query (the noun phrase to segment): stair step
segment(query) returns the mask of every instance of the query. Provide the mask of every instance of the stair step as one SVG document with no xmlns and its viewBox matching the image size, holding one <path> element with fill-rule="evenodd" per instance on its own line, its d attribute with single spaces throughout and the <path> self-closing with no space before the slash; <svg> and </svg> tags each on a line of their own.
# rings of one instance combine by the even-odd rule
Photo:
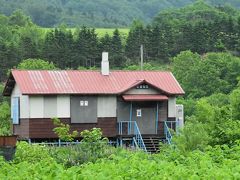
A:
<svg viewBox="0 0 240 180">
<path fill-rule="evenodd" d="M 150 151 L 156 151 L 156 149 L 154 148 L 150 148 L 146 150 Z"/>
<path fill-rule="evenodd" d="M 159 146 L 160 142 L 163 143 L 167 142 L 165 141 L 167 140 L 163 137 L 154 136 L 146 135 L 147 136 L 142 136 L 145 146 L 147 150 L 147 152 L 152 153 L 158 153 L 160 151 Z"/>
</svg>

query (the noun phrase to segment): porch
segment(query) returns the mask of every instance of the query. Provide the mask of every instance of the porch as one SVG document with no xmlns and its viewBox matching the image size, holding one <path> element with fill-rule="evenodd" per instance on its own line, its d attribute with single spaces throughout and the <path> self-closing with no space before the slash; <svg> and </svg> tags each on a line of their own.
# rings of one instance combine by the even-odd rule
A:
<svg viewBox="0 0 240 180">
<path fill-rule="evenodd" d="M 118 131 L 118 143 L 121 147 L 125 143 L 129 143 L 133 146 L 137 147 L 145 151 L 148 151 L 154 148 L 154 152 L 158 150 L 159 142 L 167 143 L 171 144 L 171 129 L 175 131 L 177 130 L 178 122 L 176 121 L 176 117 L 169 118 L 169 108 L 173 109 L 170 111 L 175 111 L 176 106 L 175 102 L 170 104 L 172 106 L 169 106 L 169 101 L 168 97 L 164 95 L 142 94 L 134 95 L 124 95 L 118 99 L 118 111 L 117 115 Z"/>
<path fill-rule="evenodd" d="M 151 134 L 147 135 L 145 134 L 141 134 L 138 125 L 136 121 L 122 121 L 118 122 L 118 133 L 117 144 L 122 147 L 123 145 L 127 145 L 133 147 L 137 149 L 140 149 L 146 152 L 155 153 L 159 151 L 159 144 L 160 142 L 170 144 L 172 143 L 172 133 L 173 131 L 177 133 L 179 126 L 179 121 L 177 120 L 175 121 L 164 121 L 164 135 L 162 136 L 157 135 L 159 134 Z"/>
<path fill-rule="evenodd" d="M 123 95 L 122 97 L 118 98 L 117 107 L 117 120 L 118 122 L 123 121 L 136 121 L 136 122 L 141 133 L 141 134 L 148 135 L 155 135 L 164 136 L 164 121 L 169 120 L 174 121 L 176 120 L 175 115 L 171 118 L 168 116 L 170 115 L 169 111 L 175 111 L 175 103 L 169 103 L 169 99 L 167 96 L 163 95 L 151 94 L 152 95 L 146 94 L 139 94 L 137 95 Z"/>
</svg>

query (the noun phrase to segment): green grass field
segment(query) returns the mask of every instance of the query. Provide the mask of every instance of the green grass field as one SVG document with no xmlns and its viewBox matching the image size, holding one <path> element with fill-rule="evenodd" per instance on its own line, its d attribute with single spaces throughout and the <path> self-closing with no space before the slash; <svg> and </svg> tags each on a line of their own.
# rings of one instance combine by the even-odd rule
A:
<svg viewBox="0 0 240 180">
<path fill-rule="evenodd" d="M 103 37 L 106 33 L 110 35 L 111 37 L 115 29 L 109 28 L 97 28 L 96 30 L 96 34 L 97 33 L 99 37 Z M 121 28 L 119 29 L 118 29 L 120 33 L 120 35 L 124 37 L 128 35 L 129 29 Z"/>
<path fill-rule="evenodd" d="M 98 36 L 98 37 L 102 37 L 106 34 L 110 34 L 108 35 L 112 36 L 115 29 L 113 28 L 96 28 L 95 30 Z M 127 28 L 120 28 L 118 29 L 122 38 L 126 39 L 127 35 L 128 35 L 129 29 Z M 53 28 L 40 28 L 46 33 L 48 31 L 53 30 Z M 68 30 L 70 30 L 74 33 L 76 29 L 77 28 L 68 28 Z"/>
</svg>

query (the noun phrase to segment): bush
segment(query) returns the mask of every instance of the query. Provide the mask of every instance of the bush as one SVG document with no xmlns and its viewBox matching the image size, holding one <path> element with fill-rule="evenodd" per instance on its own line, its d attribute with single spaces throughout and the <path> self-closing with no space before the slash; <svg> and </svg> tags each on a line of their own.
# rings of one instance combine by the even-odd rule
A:
<svg viewBox="0 0 240 180">
<path fill-rule="evenodd" d="M 155 155 L 150 155 L 145 153 L 139 152 L 132 153 L 128 152 L 123 152 L 116 156 L 114 155 L 108 159 L 104 159 L 95 163 L 91 163 L 84 165 L 79 176 L 80 178 L 85 179 L 94 179 L 96 176 L 100 179 L 236 179 L 240 178 L 240 169 L 239 160 L 235 160 L 238 158 L 233 157 L 234 159 L 227 155 L 230 151 L 226 149 L 222 148 L 222 152 L 216 153 L 220 150 L 212 148 L 209 148 L 208 151 L 204 152 L 197 150 L 190 152 L 185 155 L 180 152 L 170 148 L 168 150 L 159 154 Z M 218 161 L 214 155 L 215 153 L 223 157 L 222 161 Z M 236 150 L 235 154 L 240 152 L 239 146 L 234 149 Z"/>
<path fill-rule="evenodd" d="M 99 160 L 94 163 L 90 162 L 80 166 L 74 166 L 66 169 L 62 164 L 57 163 L 46 158 L 37 161 L 37 159 L 32 156 L 35 161 L 23 161 L 16 163 L 9 163 L 0 158 L 0 179 L 97 179 L 174 179 L 240 179 L 240 144 L 238 141 L 234 146 L 230 147 L 226 145 L 211 147 L 209 146 L 202 151 L 197 150 L 191 151 L 185 154 L 173 148 L 166 147 L 166 149 L 160 153 L 153 155 L 142 152 L 132 152 L 121 149 L 116 149 L 117 153 L 112 154 L 105 158 Z M 30 150 L 35 146 L 29 146 Z M 42 153 L 38 151 L 34 152 L 38 154 Z"/>
<path fill-rule="evenodd" d="M 181 130 L 178 136 L 174 136 L 173 141 L 173 142 L 175 146 L 180 152 L 185 153 L 195 150 L 199 149 L 202 150 L 209 144 L 211 138 L 208 133 L 206 126 L 207 125 L 201 124 L 203 123 L 198 122 L 192 117 L 191 121 L 187 122 L 185 125 L 184 129 Z"/>
<path fill-rule="evenodd" d="M 10 128 L 11 120 L 10 107 L 8 103 L 6 102 L 2 102 L 4 103 L 0 103 L 0 135 L 7 135 L 11 134 Z"/>
<path fill-rule="evenodd" d="M 49 154 L 48 148 L 44 146 L 36 145 L 31 145 L 26 142 L 22 141 L 22 142 L 17 143 L 16 153 L 15 154 L 14 163 L 19 163 L 25 161 L 29 163 L 35 163 L 44 160 L 50 161 L 53 160 L 51 156 Z"/>
<path fill-rule="evenodd" d="M 74 132 L 70 133 L 70 125 L 68 124 L 61 123 L 61 122 L 58 118 L 54 118 L 52 119 L 55 126 L 58 126 L 53 129 L 53 130 L 58 136 L 60 140 L 61 138 L 61 140 L 70 142 L 74 140 L 75 137 L 77 137 L 78 133 L 77 131 L 72 131 Z"/>
<path fill-rule="evenodd" d="M 75 145 L 71 145 L 63 147 L 51 147 L 50 149 L 50 153 L 53 158 L 59 163 L 63 164 L 67 167 L 69 167 L 82 164 L 88 162 L 96 162 L 98 159 L 107 157 L 113 153 L 114 153 L 114 148 L 109 146 L 108 144 L 108 140 L 106 138 L 102 138 L 102 134 L 101 129 L 97 128 L 93 128 L 92 130 L 85 130 L 80 133 L 83 138 L 80 144 Z"/>
</svg>

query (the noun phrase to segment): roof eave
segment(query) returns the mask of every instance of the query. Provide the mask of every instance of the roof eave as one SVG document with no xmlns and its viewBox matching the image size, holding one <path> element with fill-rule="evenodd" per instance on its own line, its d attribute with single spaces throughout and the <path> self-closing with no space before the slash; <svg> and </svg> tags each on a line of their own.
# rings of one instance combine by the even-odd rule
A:
<svg viewBox="0 0 240 180">
<path fill-rule="evenodd" d="M 11 71 L 10 73 L 6 83 L 5 84 L 4 89 L 2 93 L 3 96 L 11 96 L 12 91 L 16 82 L 15 81 L 14 77 L 13 76 Z"/>
<path fill-rule="evenodd" d="M 162 92 L 166 94 L 167 95 L 171 95 L 171 93 L 164 90 L 158 87 L 151 83 L 150 83 L 144 79 L 144 80 L 137 82 L 139 83 L 134 84 L 134 86 L 131 86 L 122 91 L 121 90 L 118 94 L 120 95 L 126 92 L 132 88 L 137 86 L 138 85 L 143 84 L 141 83 L 145 83 L 149 85 Z"/>
</svg>

